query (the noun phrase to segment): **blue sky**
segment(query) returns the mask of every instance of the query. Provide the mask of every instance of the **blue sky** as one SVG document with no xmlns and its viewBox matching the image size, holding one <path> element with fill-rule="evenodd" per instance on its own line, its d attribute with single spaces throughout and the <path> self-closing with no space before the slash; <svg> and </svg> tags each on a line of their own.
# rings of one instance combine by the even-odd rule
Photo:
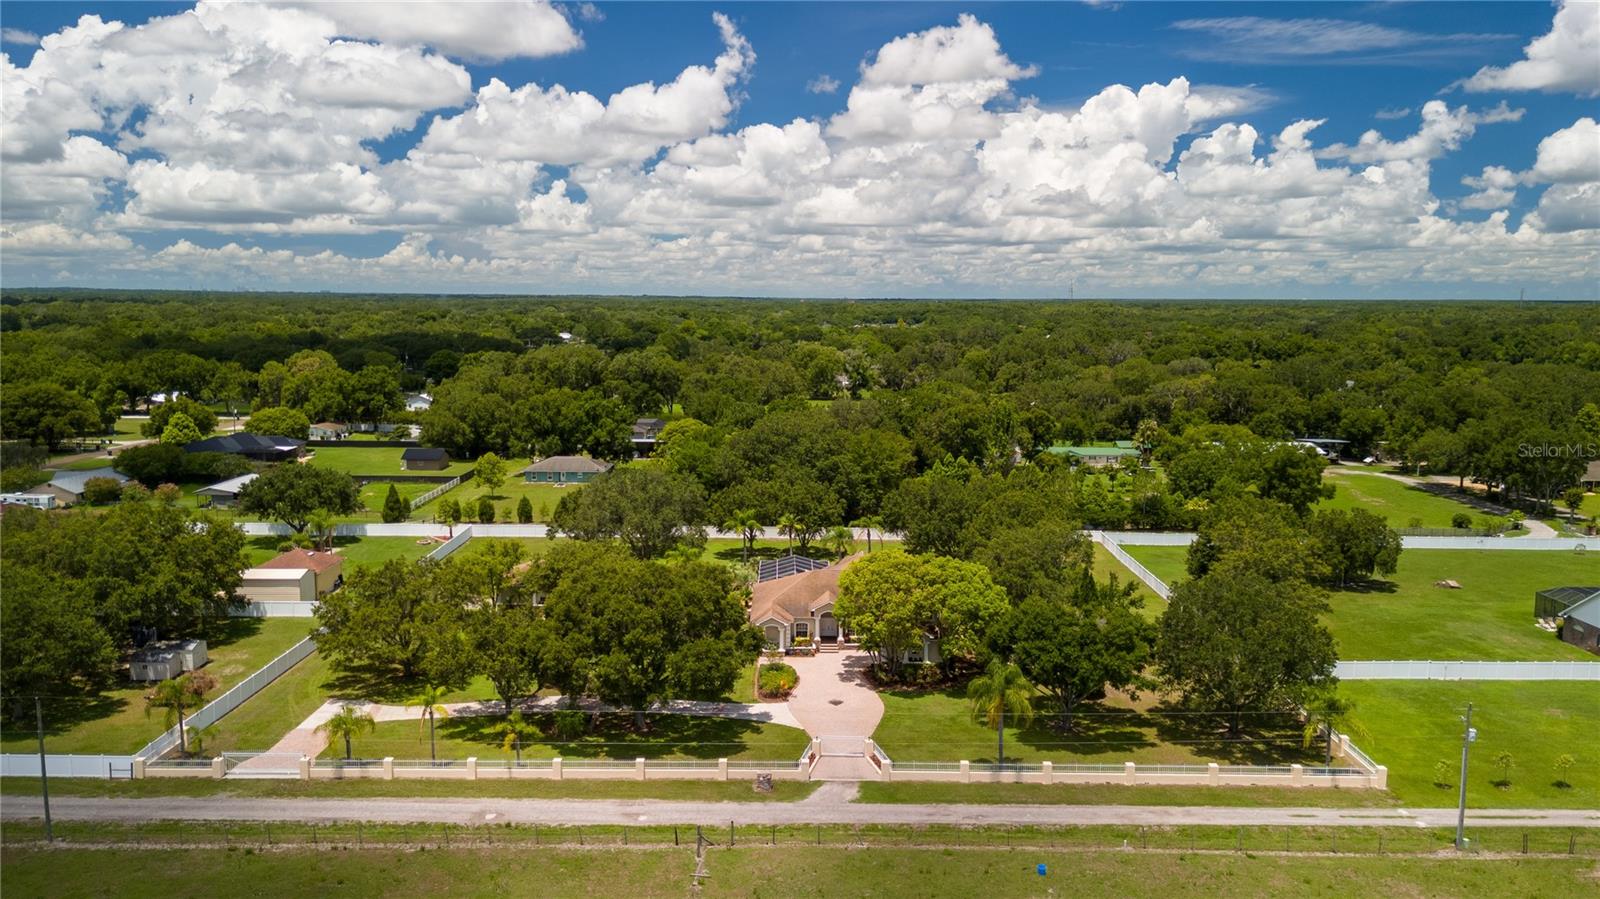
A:
<svg viewBox="0 0 1600 899">
<path fill-rule="evenodd" d="M 10 114 L 41 130 L 40 143 L 10 157 L 7 194 L 0 215 L 9 236 L 3 282 L 191 286 L 199 269 L 213 283 L 339 290 L 378 282 L 438 289 L 1059 296 L 1067 285 L 1106 295 L 1407 295 L 1596 294 L 1596 240 L 1585 210 L 1600 199 L 1585 151 L 1595 110 L 1600 53 L 1574 11 L 1540 3 L 999 3 L 608 3 L 556 6 L 577 49 L 472 49 L 472 29 L 420 21 L 402 35 L 382 24 L 339 22 L 307 38 L 314 11 L 266 11 L 297 42 L 279 79 L 345 37 L 379 48 L 414 48 L 398 65 L 433 78 L 426 55 L 465 71 L 470 87 L 385 98 L 379 85 L 321 115 L 285 108 L 286 132 L 329 127 L 329 153 L 250 161 L 207 144 L 219 130 L 249 129 L 242 105 L 178 113 L 159 136 L 145 118 L 177 98 L 172 86 L 212 69 L 204 48 L 177 74 L 169 62 L 131 63 L 119 80 L 138 89 L 79 87 L 71 72 L 147 36 L 129 31 L 58 56 L 31 43 L 92 15 L 128 24 L 201 20 L 216 39 L 216 80 L 270 97 L 282 85 L 220 62 L 245 32 L 179 4 L 0 3 L 7 59 L 41 103 Z M 613 159 L 604 125 L 565 146 L 523 153 L 524 139 L 567 127 L 524 105 L 502 111 L 480 92 L 495 78 L 510 89 L 584 91 L 600 105 L 634 85 L 667 85 L 695 66 L 715 77 L 691 102 L 656 95 L 621 129 L 631 146 Z M 1270 167 L 1274 136 L 1303 120 L 1317 120 L 1295 176 L 1242 169 L 1185 173 L 1179 159 L 1222 127 L 1246 123 L 1256 135 L 1254 159 Z M 1140 109 L 1102 123 L 1083 111 L 1111 86 L 1171 86 L 1177 78 L 1192 101 L 1139 95 Z M 100 128 L 73 121 L 50 138 L 42 98 L 51 79 L 78 91 Z M 798 118 L 814 124 L 817 135 L 785 134 L 785 160 L 729 164 L 724 154 Z M 1570 31 L 1556 78 L 1513 70 L 1536 39 Z M 51 162 L 75 135 L 98 142 L 76 195 Z M 883 129 L 930 105 L 960 125 L 899 138 Z M 888 104 L 867 126 L 842 121 L 854 89 L 879 86 Z M 1423 130 L 1423 105 L 1444 102 L 1443 145 L 1398 146 Z M 905 73 L 866 69 L 896 39 L 923 57 Z M 1073 176 L 1138 141 L 1144 166 Z M 485 134 L 421 137 L 483 107 Z M 560 32 L 541 3 L 489 8 Z M 1027 134 L 1071 135 L 1055 154 L 1025 151 Z M 426 148 L 456 160 L 442 172 L 406 164 Z M 1273 227 L 1230 220 L 1244 196 Z M 1371 275 L 1340 259 L 1390 250 Z M 464 159 L 493 184 L 457 185 Z M 363 116 L 362 103 L 381 111 L 353 132 L 337 119 Z M 642 254 L 661 256 L 652 276 L 628 269 Z M 1316 232 L 1314 222 L 1347 219 L 1343 235 Z M 1007 127 L 1022 143 L 1002 158 L 1000 135 Z M 1193 99 L 1208 92 L 1228 98 L 1220 111 Z M 1386 145 L 1352 152 L 1373 129 Z M 331 172 L 339 172 L 339 201 L 326 198 Z M 1159 128 L 1127 125 L 1140 116 L 1164 119 Z M 925 71 L 958 73 L 930 87 Z M 1541 140 L 1563 134 L 1543 159 Z"/>
</svg>

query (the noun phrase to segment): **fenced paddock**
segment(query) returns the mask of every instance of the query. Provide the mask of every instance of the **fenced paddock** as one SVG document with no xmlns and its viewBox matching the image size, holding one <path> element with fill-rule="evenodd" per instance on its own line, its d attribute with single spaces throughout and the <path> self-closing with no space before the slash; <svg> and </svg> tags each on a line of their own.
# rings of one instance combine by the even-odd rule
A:
<svg viewBox="0 0 1600 899">
<path fill-rule="evenodd" d="M 1403 660 L 1399 661 L 1339 661 L 1334 674 L 1342 680 L 1496 680 L 1519 681 L 1600 681 L 1600 662 L 1572 661 L 1460 661 Z"/>
</svg>

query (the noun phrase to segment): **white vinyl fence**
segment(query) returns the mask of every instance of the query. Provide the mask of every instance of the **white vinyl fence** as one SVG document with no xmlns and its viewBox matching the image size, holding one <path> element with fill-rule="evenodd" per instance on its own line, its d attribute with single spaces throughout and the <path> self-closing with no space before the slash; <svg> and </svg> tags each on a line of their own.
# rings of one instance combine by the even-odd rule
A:
<svg viewBox="0 0 1600 899">
<path fill-rule="evenodd" d="M 428 522 L 403 522 L 399 523 L 343 524 L 335 525 L 333 535 L 337 537 L 434 537 L 447 533 L 448 525 Z M 477 537 L 509 537 L 538 538 L 548 536 L 549 528 L 542 524 L 507 524 L 470 524 L 457 527 L 471 527 Z M 244 522 L 236 525 L 249 536 L 289 536 L 293 531 L 284 524 L 267 522 Z"/>
<path fill-rule="evenodd" d="M 474 475 L 475 471 L 471 471 L 445 482 L 411 500 L 408 508 L 416 509 L 426 504 L 441 495 L 453 489 Z"/>
<path fill-rule="evenodd" d="M 1600 662 L 1568 661 L 1525 662 L 1521 661 L 1458 661 L 1403 660 L 1399 661 L 1339 661 L 1334 674 L 1342 680 L 1496 680 L 1519 681 L 1550 680 L 1579 681 L 1600 681 Z"/>
<path fill-rule="evenodd" d="M 133 756 L 46 754 L 46 773 L 51 777 L 99 778 L 106 779 L 113 777 L 131 778 Z M 39 754 L 16 753 L 0 754 L 0 777 L 39 777 Z"/>
<path fill-rule="evenodd" d="M 1164 599 L 1170 598 L 1170 588 L 1161 580 L 1125 551 L 1113 539 L 1101 539 L 1101 544 L 1106 548 L 1108 552 L 1160 597 Z"/>
<path fill-rule="evenodd" d="M 185 719 L 186 726 L 202 729 L 214 723 L 256 694 L 315 650 L 313 637 L 307 637 L 200 709 Z M 134 754 L 150 760 L 157 759 L 179 745 L 178 726 L 174 726 Z"/>
<path fill-rule="evenodd" d="M 466 526 L 459 529 L 454 536 L 427 554 L 426 559 L 433 561 L 442 560 L 466 544 L 473 536 L 475 526 Z"/>
</svg>

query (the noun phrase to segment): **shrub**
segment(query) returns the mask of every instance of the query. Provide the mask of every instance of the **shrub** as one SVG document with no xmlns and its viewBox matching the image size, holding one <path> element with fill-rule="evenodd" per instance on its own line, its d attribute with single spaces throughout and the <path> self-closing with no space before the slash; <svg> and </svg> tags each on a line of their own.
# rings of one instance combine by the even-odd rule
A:
<svg viewBox="0 0 1600 899">
<path fill-rule="evenodd" d="M 1472 517 L 1469 513 L 1463 512 L 1457 512 L 1452 516 L 1451 523 L 1451 527 L 1459 529 L 1470 529 L 1472 526 Z"/>
<path fill-rule="evenodd" d="M 494 523 L 496 511 L 494 504 L 486 494 L 479 497 L 477 505 L 477 520 L 482 523 Z"/>
<path fill-rule="evenodd" d="M 26 467 L 8 467 L 0 471 L 0 492 L 21 492 L 44 483 L 50 480 L 50 475 L 41 469 Z"/>
<path fill-rule="evenodd" d="M 87 480 L 84 485 L 83 492 L 84 501 L 94 505 L 110 503 L 118 500 L 122 493 L 122 486 L 116 479 L 107 477 L 95 477 Z"/>
<path fill-rule="evenodd" d="M 561 740 L 574 740 L 581 736 L 585 730 L 587 714 L 580 710 L 565 709 L 555 711 L 553 715 L 554 721 L 554 732 Z"/>
<path fill-rule="evenodd" d="M 523 496 L 518 502 L 516 510 L 516 517 L 518 522 L 524 524 L 532 523 L 533 519 L 533 511 L 531 501 L 527 496 Z"/>
<path fill-rule="evenodd" d="M 395 485 L 390 483 L 382 511 L 382 520 L 386 523 L 394 523 L 404 521 L 410 512 L 410 504 L 399 493 Z"/>
<path fill-rule="evenodd" d="M 165 505 L 175 505 L 182 499 L 182 491 L 178 485 L 171 483 L 163 483 L 153 490 L 153 498 Z"/>
<path fill-rule="evenodd" d="M 785 698 L 792 692 L 798 682 L 798 675 L 794 668 L 784 663 L 772 663 L 761 666 L 758 676 L 758 693 L 764 698 Z"/>
</svg>

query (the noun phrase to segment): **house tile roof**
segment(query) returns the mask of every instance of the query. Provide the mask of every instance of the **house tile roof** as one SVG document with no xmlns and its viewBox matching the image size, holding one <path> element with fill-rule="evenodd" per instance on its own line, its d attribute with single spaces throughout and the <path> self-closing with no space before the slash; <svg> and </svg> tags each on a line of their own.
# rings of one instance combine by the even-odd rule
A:
<svg viewBox="0 0 1600 899">
<path fill-rule="evenodd" d="M 442 448 L 422 447 L 412 447 L 404 450 L 401 456 L 402 461 L 434 461 L 448 458 L 448 451 Z"/>
<path fill-rule="evenodd" d="M 600 473 L 612 469 L 611 463 L 596 460 L 587 456 L 573 455 L 550 456 L 537 461 L 524 468 L 522 472 Z"/>
<path fill-rule="evenodd" d="M 245 432 L 215 436 L 185 445 L 186 452 L 213 452 L 242 454 L 272 452 L 288 452 L 297 450 L 304 446 L 304 441 L 277 435 L 261 435 Z"/>
<path fill-rule="evenodd" d="M 327 552 L 315 552 L 297 548 L 293 548 L 255 567 L 262 569 L 300 570 L 307 569 L 320 572 L 342 563 L 342 559 L 336 554 Z"/>
<path fill-rule="evenodd" d="M 130 478 L 111 467 L 101 467 L 96 469 L 73 471 L 58 471 L 52 477 L 48 485 L 73 494 L 82 494 L 87 481 L 97 478 L 111 478 L 120 484 L 128 482 Z"/>
<path fill-rule="evenodd" d="M 832 602 L 837 598 L 840 573 L 863 554 L 856 553 L 826 567 L 758 583 L 753 586 L 749 617 L 750 623 L 757 624 L 772 618 L 788 625 L 798 618 L 810 618 L 818 607 Z"/>
</svg>

